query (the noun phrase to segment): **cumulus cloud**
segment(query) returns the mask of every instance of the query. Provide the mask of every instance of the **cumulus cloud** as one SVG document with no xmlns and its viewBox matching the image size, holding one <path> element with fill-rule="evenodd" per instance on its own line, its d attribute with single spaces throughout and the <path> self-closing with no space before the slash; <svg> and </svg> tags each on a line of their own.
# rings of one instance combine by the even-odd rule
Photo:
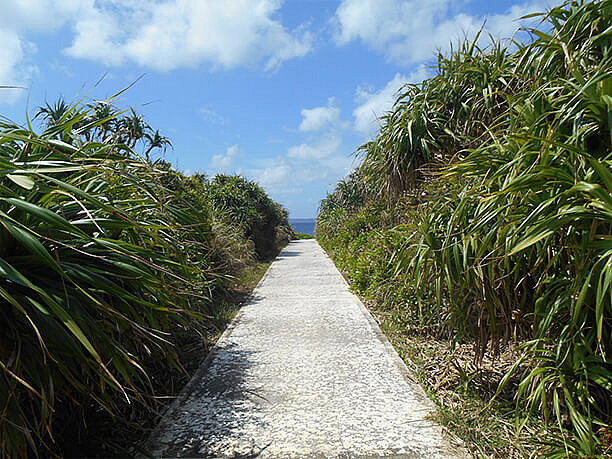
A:
<svg viewBox="0 0 612 459">
<path fill-rule="evenodd" d="M 359 105 L 353 111 L 355 122 L 354 126 L 356 130 L 365 135 L 372 135 L 376 132 L 378 127 L 377 118 L 383 115 L 391 109 L 401 87 L 408 83 L 418 84 L 431 75 L 429 69 L 425 66 L 421 64 L 414 72 L 410 73 L 407 77 L 398 73 L 381 89 L 377 91 L 369 91 L 360 87 L 357 89 L 356 98 Z"/>
<path fill-rule="evenodd" d="M 354 110 L 353 113 L 355 120 L 355 129 L 364 134 L 368 134 L 376 130 L 377 125 L 376 122 L 377 118 L 390 110 L 397 96 L 399 89 L 408 82 L 407 78 L 399 73 L 397 73 L 392 80 L 387 83 L 385 87 L 375 92 L 370 92 L 362 88 L 358 88 L 356 98 L 359 104 Z"/>
<path fill-rule="evenodd" d="M 301 110 L 302 120 L 299 131 L 304 133 L 305 142 L 291 147 L 287 151 L 286 155 L 267 160 L 258 168 L 239 170 L 239 172 L 258 181 L 268 192 L 278 195 L 287 195 L 301 192 L 303 186 L 312 182 L 328 179 L 334 181 L 343 176 L 349 171 L 352 165 L 352 158 L 342 155 L 340 151 L 343 140 L 343 131 L 347 126 L 340 118 L 340 110 L 335 104 L 335 98 L 330 97 L 327 105 L 313 108 Z"/>
<path fill-rule="evenodd" d="M 495 36 L 507 38 L 524 23 L 516 19 L 531 13 L 545 10 L 547 4 L 542 0 L 532 0 L 511 6 L 503 13 L 484 17 L 465 14 L 452 14 L 452 2 L 448 0 L 409 0 L 343 0 L 336 12 L 333 21 L 336 27 L 334 38 L 337 44 L 342 45 L 357 40 L 382 53 L 391 61 L 399 64 L 410 65 L 431 59 L 436 50 L 448 51 L 450 43 L 464 36 L 473 38 L 486 20 L 486 30 Z"/>
<path fill-rule="evenodd" d="M 216 173 L 227 173 L 233 165 L 236 156 L 238 152 L 238 145 L 234 145 L 227 148 L 225 154 L 218 154 L 213 156 L 210 164 L 211 168 L 215 170 Z"/>
<path fill-rule="evenodd" d="M 0 30 L 0 42 L 3 44 L 0 47 L 0 86 L 18 86 L 24 84 L 25 74 L 25 69 L 19 67 L 23 57 L 23 44 L 18 35 L 7 30 Z M 19 97 L 21 90 L 17 89 L 4 88 L 0 88 L 0 101 L 10 102 Z"/>
<path fill-rule="evenodd" d="M 290 147 L 288 151 L 288 157 L 296 159 L 307 160 L 319 160 L 330 156 L 336 153 L 342 142 L 342 138 L 335 132 L 329 134 L 319 141 L 313 144 L 303 143 L 297 146 Z"/>
<path fill-rule="evenodd" d="M 66 21 L 82 10 L 89 7 L 93 4 L 93 0 L 3 0 L 0 3 L 0 29 L 25 32 L 30 31 L 44 31 L 55 30 L 63 26 Z"/>
<path fill-rule="evenodd" d="M 171 0 L 149 1 L 123 0 L 1 0 L 0 5 L 0 85 L 26 85 L 28 76 L 34 69 L 26 63 L 34 47 L 24 38 L 29 33 L 49 33 L 68 26 L 72 32 L 71 43 L 64 51 L 70 57 L 87 59 L 111 66 L 131 62 L 157 70 L 172 70 L 177 68 L 207 65 L 211 68 L 227 69 L 245 66 L 250 67 L 261 65 L 265 70 L 273 70 L 287 60 L 305 55 L 312 50 L 313 35 L 303 26 L 289 31 L 276 15 L 282 4 L 282 0 Z M 0 102 L 16 98 L 15 90 L 1 89 Z"/>
<path fill-rule="evenodd" d="M 345 176 L 354 166 L 353 158 L 338 154 L 316 160 L 306 162 L 302 160 L 288 157 L 278 157 L 266 160 L 260 167 L 240 169 L 236 172 L 256 181 L 269 193 L 276 195 L 285 195 L 298 193 L 309 183 L 324 180 L 334 183 L 341 177 Z"/>
<path fill-rule="evenodd" d="M 288 158 L 305 161 L 317 161 L 332 156 L 337 152 L 343 142 L 342 133 L 347 124 L 341 120 L 341 109 L 335 105 L 335 97 L 329 97 L 327 105 L 301 110 L 302 120 L 299 126 L 299 132 L 308 133 L 306 142 L 290 147 L 287 153 Z"/>
<path fill-rule="evenodd" d="M 27 86 L 29 79 L 33 73 L 37 71 L 36 67 L 28 64 L 28 55 L 36 51 L 34 45 L 24 38 L 24 33 L 31 31 L 48 31 L 56 29 L 63 24 L 65 16 L 74 10 L 75 6 L 69 1 L 65 0 L 54 2 L 50 0 L 3 0 L 0 4 L 0 52 L 0 86 Z M 14 89 L 0 88 L 0 102 L 15 102 L 24 92 L 20 89 Z M 59 18 L 55 20 L 56 13 Z"/>
<path fill-rule="evenodd" d="M 108 65 L 119 65 L 125 61 L 125 55 L 124 46 L 121 41 L 122 37 L 122 32 L 126 24 L 120 24 L 120 19 L 111 13 L 93 6 L 83 9 L 80 16 L 73 22 L 74 36 L 72 43 L 65 51 L 67 55 L 77 58 L 87 58 Z"/>
<path fill-rule="evenodd" d="M 290 193 L 296 189 L 295 172 L 293 165 L 288 162 L 283 156 L 260 160 L 249 166 L 239 168 L 236 173 L 256 182 L 265 189 L 266 192 L 277 195 Z"/>
<path fill-rule="evenodd" d="M 285 163 L 281 163 L 264 168 L 249 171 L 255 181 L 268 191 L 277 193 L 283 191 L 289 184 L 292 173 L 292 169 L 290 165 Z"/>
<path fill-rule="evenodd" d="M 76 36 L 72 44 L 66 51 L 71 56 L 90 59 L 112 65 L 128 61 L 158 70 L 170 70 L 181 67 L 194 67 L 205 63 L 214 67 L 229 68 L 254 65 L 261 62 L 266 69 L 273 69 L 286 60 L 307 54 L 312 48 L 312 35 L 302 28 L 290 32 L 274 17 L 283 2 L 276 0 L 235 0 L 229 1 L 207 0 L 168 0 L 159 2 L 127 3 L 106 0 L 93 7 L 75 23 Z"/>
<path fill-rule="evenodd" d="M 338 124 L 340 121 L 340 108 L 335 106 L 335 98 L 331 97 L 328 101 L 328 105 L 317 107 L 310 109 L 302 109 L 301 114 L 303 119 L 298 129 L 303 132 L 318 131 L 324 128 Z"/>
<path fill-rule="evenodd" d="M 285 200 L 294 195 L 300 195 L 300 203 L 296 206 L 303 206 L 305 197 L 303 195 L 308 192 L 311 183 L 324 181 L 335 182 L 338 178 L 346 175 L 352 164 L 352 159 L 342 154 L 343 133 L 349 124 L 342 121 L 340 108 L 336 106 L 335 97 L 330 97 L 326 105 L 312 108 L 307 108 L 300 111 L 302 118 L 298 131 L 303 142 L 298 145 L 290 146 L 284 155 L 268 159 L 258 164 L 258 168 L 239 170 L 239 172 L 259 182 L 272 197 Z"/>
</svg>

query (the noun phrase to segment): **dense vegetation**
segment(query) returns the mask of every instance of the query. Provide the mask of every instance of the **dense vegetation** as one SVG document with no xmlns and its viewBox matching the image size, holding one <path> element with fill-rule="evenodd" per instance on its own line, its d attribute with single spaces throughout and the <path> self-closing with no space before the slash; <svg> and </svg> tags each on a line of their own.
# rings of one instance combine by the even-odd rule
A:
<svg viewBox="0 0 612 459">
<path fill-rule="evenodd" d="M 253 242 L 257 253 L 260 258 L 265 259 L 276 253 L 280 244 L 288 242 L 293 234 L 292 227 L 288 224 L 288 212 L 274 201 L 270 200 L 263 189 L 255 183 L 247 181 L 239 176 L 216 175 L 205 187 L 206 195 L 213 208 L 218 214 L 225 215 L 235 224 L 244 231 L 247 238 Z"/>
<path fill-rule="evenodd" d="M 546 455 L 596 456 L 610 453 L 612 410 L 612 83 L 612 0 L 590 2 L 574 1 L 550 10 L 528 44 L 495 42 L 481 48 L 478 40 L 461 44 L 448 55 L 439 55 L 436 75 L 420 84 L 404 86 L 391 112 L 384 115 L 376 138 L 360 148 L 361 166 L 321 203 L 317 224 L 317 237 L 340 267 L 351 277 L 354 289 L 384 308 L 402 308 L 405 327 L 423 335 L 443 336 L 458 344 L 472 343 L 475 362 L 508 346 L 519 345 L 520 356 L 500 381 L 497 395 L 510 392 L 516 402 L 517 432 L 533 417 L 548 423 Z"/>
<path fill-rule="evenodd" d="M 168 381 L 171 371 L 183 371 L 175 344 L 187 335 L 205 340 L 215 299 L 228 289 L 241 269 L 259 256 L 270 256 L 292 235 L 286 212 L 255 184 L 241 177 L 216 177 L 210 182 L 202 175 L 187 177 L 160 160 L 150 161 L 153 153 L 169 146 L 169 140 L 152 130 L 136 112 L 119 112 L 107 101 L 85 106 L 60 102 L 40 108 L 41 132 L 5 120 L 0 123 L 0 337 L 0 456 L 17 456 L 65 454 L 93 424 L 92 415 L 106 423 L 133 420 L 134 410 L 149 409 L 151 418 L 157 407 L 155 388 L 160 380 Z"/>
</svg>

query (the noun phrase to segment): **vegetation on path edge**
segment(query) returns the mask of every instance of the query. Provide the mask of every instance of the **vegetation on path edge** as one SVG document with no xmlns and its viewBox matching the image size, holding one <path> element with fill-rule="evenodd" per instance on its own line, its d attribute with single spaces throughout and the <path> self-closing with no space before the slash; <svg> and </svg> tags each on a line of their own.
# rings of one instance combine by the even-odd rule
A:
<svg viewBox="0 0 612 459">
<path fill-rule="evenodd" d="M 25 128 L 7 120 L 0 121 L 0 377 L 0 456 L 83 455 L 95 429 L 103 433 L 109 424 L 121 425 L 121 431 L 137 430 L 156 416 L 166 396 L 176 393 L 187 376 L 182 359 L 189 344 L 204 350 L 225 321 L 218 306 L 226 304 L 242 274 L 259 259 L 271 256 L 294 235 L 285 210 L 271 200 L 259 186 L 241 177 L 218 176 L 209 181 L 204 175 L 185 176 L 161 160 L 150 160 L 155 152 L 170 146 L 168 140 L 155 131 L 134 111 L 120 112 L 108 100 L 87 105 L 59 102 L 42 107 L 37 116 L 43 124 L 36 130 L 29 119 Z M 110 448 L 104 454 L 121 454 L 113 449 L 114 439 L 93 439 Z M 236 194 L 245 198 L 235 202 Z"/>
<path fill-rule="evenodd" d="M 612 453 L 612 161 L 612 0 L 568 2 L 543 14 L 540 28 L 530 30 L 532 42 L 493 41 L 483 48 L 481 37 L 458 44 L 448 55 L 439 55 L 436 75 L 418 85 L 405 85 L 392 110 L 381 118 L 378 136 L 360 148 L 361 165 L 321 203 L 316 229 L 319 242 L 351 280 L 353 289 L 395 322 L 394 333 L 400 329 L 399 348 L 413 336 L 449 341 L 449 374 L 430 388 L 436 394 L 445 389 L 463 396 L 441 409 L 448 419 L 468 406 L 467 394 L 479 396 L 482 416 L 495 410 L 510 433 L 499 445 L 479 441 L 459 424 L 453 427 L 477 453 L 491 455 L 544 455 L 548 457 L 600 457 Z M 526 441 L 525 432 L 534 432 L 535 449 L 512 446 Z M 470 359 L 455 359 L 452 348 L 469 352 Z M 428 355 L 416 350 L 403 352 L 408 357 Z M 426 379 L 438 370 L 424 364 Z"/>
</svg>

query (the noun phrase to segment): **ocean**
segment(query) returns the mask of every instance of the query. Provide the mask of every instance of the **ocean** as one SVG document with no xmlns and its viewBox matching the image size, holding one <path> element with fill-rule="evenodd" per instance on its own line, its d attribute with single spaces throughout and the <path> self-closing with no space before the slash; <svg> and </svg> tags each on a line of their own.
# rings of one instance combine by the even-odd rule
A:
<svg viewBox="0 0 612 459">
<path fill-rule="evenodd" d="M 316 219 L 312 218 L 313 219 L 297 219 L 299 218 L 291 219 L 290 217 L 289 221 L 291 225 L 292 225 L 296 232 L 309 234 L 314 236 L 315 225 Z"/>
</svg>

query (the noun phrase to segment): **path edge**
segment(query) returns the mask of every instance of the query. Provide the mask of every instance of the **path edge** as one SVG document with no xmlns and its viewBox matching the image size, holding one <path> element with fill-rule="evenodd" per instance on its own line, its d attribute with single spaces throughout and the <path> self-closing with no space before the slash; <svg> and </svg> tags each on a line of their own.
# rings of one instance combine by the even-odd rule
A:
<svg viewBox="0 0 612 459">
<path fill-rule="evenodd" d="M 408 367 L 388 338 L 382 330 L 379 324 L 371 312 L 363 303 L 357 294 L 351 291 L 350 285 L 345 277 L 324 248 L 316 241 L 326 258 L 328 258 L 339 274 L 352 299 L 357 305 L 376 336 L 383 345 L 392 361 L 398 369 L 406 382 L 410 387 L 414 389 L 415 394 L 429 411 L 428 415 L 434 414 L 438 411 L 438 407 L 435 403 L 427 394 L 415 376 L 413 371 Z M 472 457 L 469 452 L 462 439 L 455 435 L 447 428 L 438 422 L 432 419 L 431 421 L 440 427 L 450 447 L 453 457 L 464 458 Z"/>
<path fill-rule="evenodd" d="M 143 449 L 148 453 L 149 457 L 156 457 L 150 448 L 154 439 L 159 437 L 159 435 L 165 426 L 165 423 L 183 402 L 187 399 L 193 388 L 203 377 L 207 372 L 212 362 L 223 344 L 228 341 L 229 337 L 243 316 L 245 308 L 251 304 L 261 286 L 270 273 L 272 267 L 279 257 L 285 251 L 289 244 L 288 243 L 277 255 L 239 310 L 236 315 L 229 323 L 221 335 L 217 340 L 188 382 L 185 385 L 174 400 L 163 412 L 158 423 L 151 431 L 143 445 Z"/>
</svg>

